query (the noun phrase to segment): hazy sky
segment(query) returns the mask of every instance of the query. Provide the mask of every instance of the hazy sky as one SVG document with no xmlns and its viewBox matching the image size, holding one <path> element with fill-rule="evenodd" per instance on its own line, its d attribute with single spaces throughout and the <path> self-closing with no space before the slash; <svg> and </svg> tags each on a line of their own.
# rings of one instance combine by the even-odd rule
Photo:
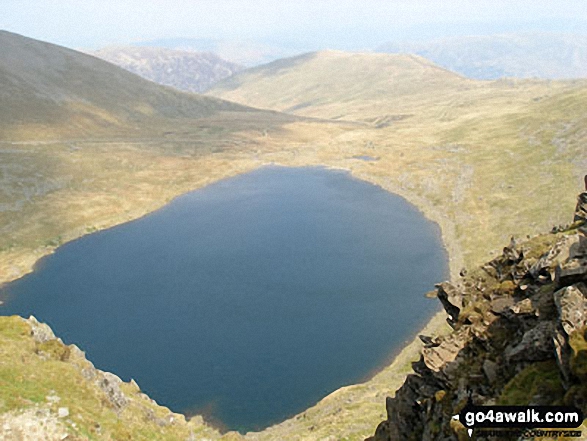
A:
<svg viewBox="0 0 587 441">
<path fill-rule="evenodd" d="M 95 48 L 110 44 L 120 44 L 172 37 L 209 38 L 228 40 L 251 40 L 283 46 L 302 47 L 309 49 L 329 48 L 338 49 L 372 49 L 385 41 L 396 40 L 427 39 L 443 36 L 538 31 L 570 32 L 587 34 L 587 0 L 468 0 L 412 0 L 408 1 L 346 0 L 124 0 L 0 0 L 0 28 L 9 31 L 71 47 Z"/>
</svg>

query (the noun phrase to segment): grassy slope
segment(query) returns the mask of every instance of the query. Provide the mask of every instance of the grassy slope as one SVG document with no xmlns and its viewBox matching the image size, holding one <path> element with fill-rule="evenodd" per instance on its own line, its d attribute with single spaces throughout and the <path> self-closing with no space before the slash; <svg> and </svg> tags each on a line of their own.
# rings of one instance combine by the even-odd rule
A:
<svg viewBox="0 0 587 441">
<path fill-rule="evenodd" d="M 582 147 L 586 141 L 587 81 L 562 82 L 527 80 L 476 81 L 461 78 L 416 57 L 399 55 L 322 52 L 280 61 L 241 73 L 219 84 L 211 93 L 240 103 L 278 110 L 289 110 L 300 115 L 361 121 L 369 126 L 335 142 L 338 149 L 379 157 L 376 163 L 356 164 L 357 174 L 404 194 L 421 205 L 438 210 L 454 225 L 456 235 L 468 263 L 479 263 L 510 234 L 517 235 L 535 233 L 563 220 L 558 213 L 568 213 L 574 202 L 574 195 L 587 166 L 587 151 Z M 552 211 L 544 212 L 544 206 L 553 207 Z"/>
<path fill-rule="evenodd" d="M 33 428 L 41 429 L 41 415 L 45 412 L 52 417 L 53 423 L 73 440 L 90 439 L 119 440 L 186 439 L 191 435 L 198 439 L 218 436 L 216 431 L 206 426 L 199 418 L 188 424 L 182 415 L 174 414 L 167 409 L 158 405 L 140 392 L 135 383 L 123 383 L 111 394 L 97 385 L 103 378 L 76 348 L 66 346 L 58 340 L 39 342 L 31 337 L 32 328 L 30 323 L 18 317 L 3 317 L 0 322 L 0 407 L 5 416 L 0 415 L 0 420 L 12 425 L 12 433 L 0 427 L 0 439 L 20 439 L 14 432 L 22 429 L 28 435 L 21 439 L 41 439 L 34 435 Z M 25 415 L 28 424 L 14 425 L 5 415 Z M 67 408 L 69 416 L 61 418 L 57 417 L 59 408 Z M 115 404 L 120 402 L 121 393 L 128 404 L 122 406 Z M 43 439 L 63 439 L 49 436 Z"/>
<path fill-rule="evenodd" d="M 325 53 L 280 62 L 270 68 L 279 74 L 259 77 L 263 87 L 244 81 L 229 93 L 246 95 L 251 91 L 266 92 L 269 108 L 295 108 L 298 114 L 357 121 L 361 124 L 303 122 L 263 113 L 261 119 L 242 112 L 220 112 L 205 118 L 168 120 L 165 130 L 158 122 L 145 127 L 148 136 L 112 139 L 114 131 L 98 140 L 83 138 L 83 131 L 75 132 L 79 139 L 42 144 L 33 138 L 21 143 L 1 142 L 2 190 L 0 198 L 0 280 L 18 277 L 60 242 L 137 217 L 158 207 L 174 196 L 217 179 L 246 171 L 270 162 L 292 165 L 321 164 L 349 169 L 356 176 L 405 196 L 441 225 L 445 242 L 451 253 L 451 268 L 453 276 L 465 261 L 470 264 L 486 260 L 487 254 L 504 244 L 509 234 L 530 234 L 567 220 L 587 161 L 585 149 L 587 96 L 584 84 L 527 81 L 474 82 L 446 72 L 418 58 L 401 57 L 401 62 L 388 55 Z M 417 354 L 416 343 L 371 382 L 339 391 L 302 415 L 259 434 L 248 435 L 254 439 L 359 439 L 372 432 L 384 409 L 383 396 L 392 392 L 409 368 L 409 360 Z M 39 135 L 34 121 L 28 121 L 18 136 L 57 136 L 58 123 Z M 54 365 L 39 364 L 36 371 L 51 374 Z M 367 154 L 379 160 L 365 163 L 352 157 Z"/>
<path fill-rule="evenodd" d="M 182 92 L 169 88 L 161 87 L 99 59 L 64 48 L 0 30 L 0 140 L 60 139 L 64 137 L 129 135 L 142 136 L 153 134 L 153 129 L 170 124 L 168 119 L 185 118 L 192 119 L 212 115 L 219 111 L 252 111 L 234 104 Z"/>
<path fill-rule="evenodd" d="M 137 217 L 160 206 L 174 196 L 231 173 L 240 167 L 239 161 L 230 161 L 242 148 L 243 143 L 252 144 L 269 131 L 279 131 L 283 125 L 297 119 L 269 112 L 263 112 L 213 98 L 184 93 L 149 82 L 101 60 L 68 49 L 0 31 L 0 283 L 14 278 L 29 270 L 37 259 L 59 244 L 88 232 Z"/>
<path fill-rule="evenodd" d="M 473 83 L 441 68 L 420 57 L 407 55 L 367 54 L 354 54 L 332 51 L 324 51 L 276 61 L 266 65 L 244 71 L 220 82 L 211 89 L 208 94 L 240 103 L 313 117 L 364 121 L 374 117 L 381 118 L 386 116 L 400 118 L 414 112 L 414 103 L 428 103 L 430 94 L 451 94 Z"/>
</svg>

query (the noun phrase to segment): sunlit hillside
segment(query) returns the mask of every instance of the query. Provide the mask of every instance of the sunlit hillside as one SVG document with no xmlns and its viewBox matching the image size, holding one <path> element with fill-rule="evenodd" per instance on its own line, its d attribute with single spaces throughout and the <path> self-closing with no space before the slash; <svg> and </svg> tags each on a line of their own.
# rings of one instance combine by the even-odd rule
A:
<svg viewBox="0 0 587 441">
<path fill-rule="evenodd" d="M 453 221 L 466 261 L 481 262 L 494 247 L 486 245 L 501 243 L 510 235 L 523 235 L 542 230 L 560 221 L 555 215 L 541 215 L 541 206 L 563 206 L 559 212 L 568 212 L 575 201 L 561 199 L 561 194 L 572 195 L 586 169 L 587 81 L 514 80 L 480 81 L 463 78 L 419 57 L 404 55 L 319 52 L 275 62 L 242 72 L 220 83 L 210 91 L 212 95 L 248 105 L 319 118 L 354 121 L 365 125 L 344 145 L 380 159 L 369 166 L 370 173 L 384 177 L 391 187 L 408 194 L 417 194 Z M 529 223 L 521 224 L 518 219 L 528 219 Z"/>
<path fill-rule="evenodd" d="M 269 164 L 292 166 L 318 165 L 349 170 L 353 175 L 406 198 L 439 225 L 454 279 L 464 265 L 480 264 L 502 249 L 512 235 L 520 237 L 550 230 L 553 225 L 569 222 L 587 167 L 587 81 L 500 80 L 491 82 L 466 79 L 417 56 L 331 52 L 312 53 L 244 71 L 213 89 L 211 97 L 186 94 L 157 85 L 88 55 L 7 33 L 0 33 L 0 283 L 13 280 L 32 270 L 36 262 L 62 244 L 83 235 L 134 219 L 158 209 L 176 196 L 219 180 Z M 34 424 L 47 423 L 77 439 L 171 439 L 193 435 L 217 439 L 222 435 L 195 419 L 191 425 L 148 400 L 135 385 L 114 382 L 129 404 L 123 411 L 116 407 L 108 388 L 79 374 L 89 364 L 75 348 L 67 348 L 32 320 L 0 319 L 0 428 L 18 426 L 23 416 Z M 367 382 L 338 390 L 306 411 L 264 431 L 247 435 L 250 440 L 365 439 L 385 415 L 385 398 L 400 386 L 422 344 L 414 342 L 391 364 Z M 443 329 L 444 317 L 437 316 L 425 333 L 432 336 Z M 59 419 L 56 392 L 71 416 Z M 243 439 L 233 432 L 224 439 Z M 98 379 L 106 374 L 90 370 Z"/>
<path fill-rule="evenodd" d="M 199 118 L 212 115 L 220 111 L 251 111 L 240 106 L 213 99 L 182 93 L 170 88 L 163 88 L 102 60 L 64 48 L 6 32 L 0 32 L 0 140 L 56 139 L 60 137 L 124 135 L 144 135 L 145 129 L 163 125 L 171 118 Z"/>
</svg>

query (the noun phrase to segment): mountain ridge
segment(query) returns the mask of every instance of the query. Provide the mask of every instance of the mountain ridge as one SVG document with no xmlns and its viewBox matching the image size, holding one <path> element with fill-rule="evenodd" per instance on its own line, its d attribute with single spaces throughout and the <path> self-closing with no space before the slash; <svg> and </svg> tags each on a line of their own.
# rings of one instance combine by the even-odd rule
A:
<svg viewBox="0 0 587 441">
<path fill-rule="evenodd" d="M 523 34 L 504 34 L 484 36 L 451 37 L 421 42 L 410 42 L 386 43 L 375 49 L 376 52 L 393 53 L 414 53 L 425 57 L 444 67 L 473 79 L 496 79 L 506 77 L 556 79 L 587 78 L 587 36 L 576 34 L 542 33 L 525 33 Z"/>
<path fill-rule="evenodd" d="M 367 102 L 378 102 L 385 98 L 393 98 L 383 105 L 390 108 L 389 112 L 400 112 L 402 97 L 427 96 L 435 92 L 439 94 L 453 92 L 467 85 L 472 81 L 440 67 L 417 55 L 401 54 L 350 53 L 338 51 L 318 51 L 280 60 L 243 71 L 218 83 L 207 92 L 207 96 L 213 96 L 258 107 L 306 116 L 339 119 L 363 120 L 371 116 L 379 116 L 363 104 Z M 336 103 L 345 103 L 348 114 L 340 114 Z"/>
<path fill-rule="evenodd" d="M 224 60 L 212 52 L 198 52 L 151 47 L 123 46 L 112 46 L 87 53 L 119 66 L 146 79 L 187 92 L 200 93 L 204 92 L 217 82 L 245 68 L 244 67 Z"/>
<path fill-rule="evenodd" d="M 131 134 L 147 125 L 177 118 L 197 118 L 207 117 L 221 111 L 253 112 L 253 109 L 213 98 L 184 93 L 171 88 L 157 85 L 102 60 L 63 47 L 2 31 L 0 35 L 0 114 L 0 138 L 46 136 L 72 136 L 76 133 L 86 134 L 109 133 L 119 131 Z"/>
</svg>

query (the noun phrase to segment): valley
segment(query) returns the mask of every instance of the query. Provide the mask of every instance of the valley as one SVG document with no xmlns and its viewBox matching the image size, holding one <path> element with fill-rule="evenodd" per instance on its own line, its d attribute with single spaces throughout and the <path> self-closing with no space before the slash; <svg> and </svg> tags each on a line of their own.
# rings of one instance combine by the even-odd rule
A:
<svg viewBox="0 0 587 441">
<path fill-rule="evenodd" d="M 407 199 L 440 226 L 453 280 L 464 266 L 478 265 L 497 255 L 511 236 L 526 237 L 569 222 L 587 165 L 587 81 L 581 80 L 556 81 L 507 79 L 492 81 L 469 80 L 415 56 L 329 52 L 314 53 L 247 70 L 217 84 L 206 96 L 188 95 L 155 85 L 93 58 L 2 32 L 2 44 L 17 47 L 0 61 L 0 282 L 9 282 L 31 271 L 38 260 L 70 240 L 146 215 L 190 190 L 270 164 L 289 166 L 319 166 L 348 170 L 353 175 Z M 245 438 L 302 440 L 335 439 L 365 439 L 383 418 L 385 397 L 393 394 L 410 370 L 422 344 L 413 342 L 387 367 L 366 382 L 338 390 L 298 416 Z M 74 363 L 87 364 L 78 356 L 75 363 L 45 362 L 36 358 L 34 345 L 24 324 L 3 318 L 0 327 L 7 340 L 2 353 L 14 363 L 3 367 L 1 381 L 16 377 L 28 362 L 51 381 L 40 385 L 7 390 L 18 399 L 2 396 L 2 413 L 43 405 L 51 390 L 67 390 L 57 372 L 77 372 Z M 83 405 L 79 393 L 72 393 L 68 406 L 83 417 L 72 420 L 88 434 L 94 420 L 113 419 L 117 410 L 101 408 L 98 400 Z M 196 426 L 212 440 L 222 435 L 194 420 L 191 429 L 178 419 L 176 429 L 185 436 Z M 118 415 L 136 425 L 146 410 L 134 404 Z M 427 326 L 426 335 L 447 332 L 444 316 L 439 315 Z M 115 438 L 117 423 L 100 423 Z M 122 387 L 133 397 L 139 393 L 126 384 Z M 80 382 L 98 396 L 95 384 Z M 229 432 L 223 439 L 240 439 L 240 435 Z M 162 438 L 164 429 L 152 422 L 153 426 Z M 369 156 L 377 160 L 363 161 L 356 156 Z"/>
</svg>

